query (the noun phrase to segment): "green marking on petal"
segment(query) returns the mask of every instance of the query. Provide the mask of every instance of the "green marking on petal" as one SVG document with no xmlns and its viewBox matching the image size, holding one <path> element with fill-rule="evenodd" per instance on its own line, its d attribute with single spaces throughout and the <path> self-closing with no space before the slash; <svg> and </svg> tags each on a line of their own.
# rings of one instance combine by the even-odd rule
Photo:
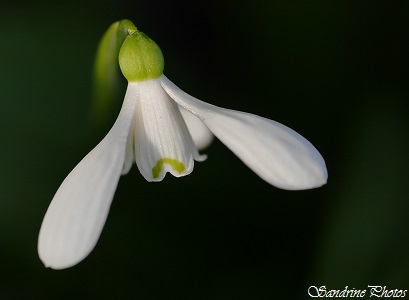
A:
<svg viewBox="0 0 409 300">
<path fill-rule="evenodd" d="M 157 161 L 156 165 L 152 168 L 152 172 L 153 178 L 158 178 L 161 172 L 163 164 L 165 163 L 170 165 L 173 169 L 179 173 L 183 172 L 185 169 L 185 167 L 183 163 L 177 160 L 170 158 L 162 158 Z"/>
</svg>

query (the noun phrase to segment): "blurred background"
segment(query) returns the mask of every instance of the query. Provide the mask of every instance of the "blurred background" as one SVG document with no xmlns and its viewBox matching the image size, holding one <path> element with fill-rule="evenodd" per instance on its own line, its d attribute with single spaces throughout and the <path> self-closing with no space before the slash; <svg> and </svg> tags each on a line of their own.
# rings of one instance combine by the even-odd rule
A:
<svg viewBox="0 0 409 300">
<path fill-rule="evenodd" d="M 0 4 L 0 299 L 130 298 L 135 299 L 308 299 L 307 287 L 326 285 L 328 289 L 367 289 L 367 285 L 381 285 L 391 289 L 409 289 L 409 203 L 408 74 L 409 3 L 405 1 L 192 1 L 119 0 L 76 1 L 31 1 Z M 69 269 L 57 271 L 44 268 L 37 254 L 37 236 L 44 214 L 59 185 L 76 164 L 99 142 L 113 123 L 122 100 L 108 121 L 95 131 L 90 124 L 91 75 L 95 51 L 100 38 L 110 24 L 126 17 L 160 45 L 165 57 L 165 74 L 189 94 L 216 105 L 254 113 L 276 120 L 296 130 L 312 142 L 325 158 L 329 174 L 329 183 L 320 189 L 294 192 L 280 190 L 267 184 L 254 174 L 217 140 L 206 150 L 208 161 L 195 164 L 195 171 L 187 177 L 176 179 L 168 175 L 162 183 L 147 183 L 135 168 L 120 180 L 107 222 L 96 248 L 83 262 Z"/>
</svg>

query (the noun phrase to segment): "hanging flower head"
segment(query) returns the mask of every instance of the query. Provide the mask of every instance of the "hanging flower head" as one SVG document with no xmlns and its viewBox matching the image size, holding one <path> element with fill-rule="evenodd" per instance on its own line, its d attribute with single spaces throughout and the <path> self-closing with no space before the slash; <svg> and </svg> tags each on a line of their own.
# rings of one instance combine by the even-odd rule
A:
<svg viewBox="0 0 409 300">
<path fill-rule="evenodd" d="M 188 175 L 193 170 L 194 160 L 203 161 L 206 157 L 198 153 L 198 149 L 207 146 L 214 135 L 223 143 L 260 177 L 270 184 L 282 189 L 295 190 L 316 188 L 326 183 L 327 171 L 323 158 L 310 142 L 293 130 L 277 122 L 248 113 L 221 108 L 201 101 L 189 95 L 180 89 L 163 74 L 164 62 L 162 52 L 155 42 L 141 32 L 129 21 L 123 20 L 112 25 L 126 37 L 119 47 L 119 64 L 122 74 L 129 81 L 125 97 L 119 116 L 111 129 L 105 137 L 71 172 L 65 179 L 56 193 L 46 213 L 40 231 L 38 245 L 39 256 L 46 266 L 56 269 L 62 269 L 75 265 L 86 257 L 92 250 L 97 242 L 106 220 L 120 176 L 126 174 L 135 161 L 142 176 L 148 181 L 162 181 L 167 172 L 177 177 Z"/>
</svg>

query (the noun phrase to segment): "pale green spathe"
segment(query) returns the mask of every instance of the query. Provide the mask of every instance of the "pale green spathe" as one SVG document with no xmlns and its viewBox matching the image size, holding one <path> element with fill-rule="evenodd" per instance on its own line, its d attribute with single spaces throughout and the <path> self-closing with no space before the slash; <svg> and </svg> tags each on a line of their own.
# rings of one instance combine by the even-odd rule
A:
<svg viewBox="0 0 409 300">
<path fill-rule="evenodd" d="M 94 126 L 97 127 L 104 123 L 115 109 L 116 106 L 115 101 L 119 100 L 122 102 L 121 90 L 123 77 L 121 75 L 118 62 L 119 51 L 123 43 L 127 36 L 137 31 L 136 26 L 130 21 L 126 19 L 113 23 L 104 34 L 98 45 L 95 58 L 93 72 L 92 103 L 92 121 Z"/>
</svg>

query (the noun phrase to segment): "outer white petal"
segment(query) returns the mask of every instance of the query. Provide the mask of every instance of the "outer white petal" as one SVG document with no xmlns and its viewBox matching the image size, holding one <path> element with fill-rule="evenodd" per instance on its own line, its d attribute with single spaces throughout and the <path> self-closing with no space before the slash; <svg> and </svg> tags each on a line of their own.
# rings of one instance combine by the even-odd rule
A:
<svg viewBox="0 0 409 300">
<path fill-rule="evenodd" d="M 166 93 L 157 79 L 153 79 L 135 83 L 132 83 L 138 86 L 138 101 L 135 111 L 135 118 L 136 122 L 134 132 L 134 143 L 135 157 L 138 168 L 147 181 L 161 181 L 168 172 L 177 177 L 189 174 L 193 169 L 194 162 L 193 159 L 200 160 L 205 158 L 200 157 L 194 144 L 177 105 Z"/>
<path fill-rule="evenodd" d="M 134 133 L 136 120 L 135 119 L 135 113 L 133 117 L 132 116 L 132 121 L 127 139 L 126 152 L 125 158 L 122 171 L 122 175 L 126 175 L 130 170 L 132 166 L 135 161 L 134 150 Z M 135 99 L 137 93 L 136 89 L 134 89 L 133 93 L 135 94 Z"/>
<path fill-rule="evenodd" d="M 214 137 L 212 133 L 204 123 L 197 117 L 182 107 L 180 105 L 179 108 L 182 116 L 186 123 L 189 131 L 196 146 L 200 150 L 206 148 L 212 142 Z"/>
<path fill-rule="evenodd" d="M 320 154 L 310 142 L 293 130 L 277 122 L 251 114 L 217 107 L 201 101 L 185 93 L 163 75 L 160 80 L 167 93 L 180 105 L 200 118 L 218 138 L 240 158 L 246 165 L 267 182 L 277 187 L 290 190 L 307 189 L 318 187 L 326 183 L 327 179 L 327 172 L 324 160 Z"/>
<path fill-rule="evenodd" d="M 55 269 L 67 268 L 76 264 L 85 258 L 92 250 L 97 242 L 106 220 L 124 162 L 126 142 L 131 123 L 136 100 L 135 91 L 128 88 L 122 109 L 113 127 L 103 140 L 79 163 L 65 179 L 56 193 L 46 213 L 40 230 L 38 244 L 38 253 L 45 266 Z"/>
</svg>

